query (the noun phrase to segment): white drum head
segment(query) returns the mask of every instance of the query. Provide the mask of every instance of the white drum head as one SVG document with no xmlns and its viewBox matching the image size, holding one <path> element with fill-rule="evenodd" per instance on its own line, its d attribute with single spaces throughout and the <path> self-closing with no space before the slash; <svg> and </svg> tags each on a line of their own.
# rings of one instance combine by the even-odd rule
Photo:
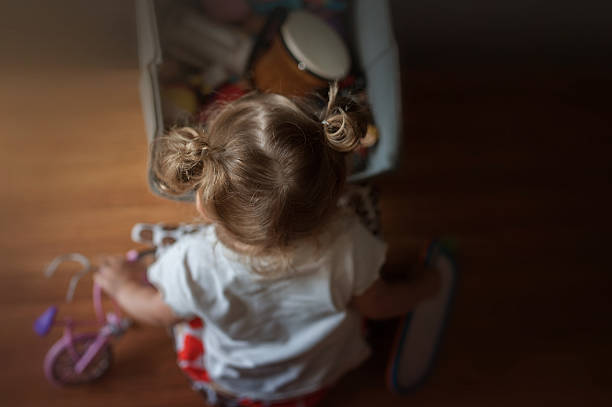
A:
<svg viewBox="0 0 612 407">
<path fill-rule="evenodd" d="M 294 58 L 298 61 L 300 69 L 305 69 L 322 78 L 329 80 L 335 80 L 343 78 L 348 74 L 350 67 L 350 58 L 347 46 L 338 33 L 331 28 L 326 22 L 310 12 L 301 10 L 290 13 L 281 29 L 281 36 L 287 48 Z"/>
</svg>

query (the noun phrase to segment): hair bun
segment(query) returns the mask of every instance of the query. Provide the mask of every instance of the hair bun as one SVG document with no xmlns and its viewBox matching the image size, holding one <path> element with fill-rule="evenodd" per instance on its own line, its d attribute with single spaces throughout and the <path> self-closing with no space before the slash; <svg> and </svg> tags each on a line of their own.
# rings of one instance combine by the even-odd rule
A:
<svg viewBox="0 0 612 407">
<path fill-rule="evenodd" d="M 188 127 L 171 128 L 164 136 L 157 139 L 154 146 L 155 164 L 153 168 L 155 175 L 169 193 L 180 195 L 197 187 L 201 182 L 204 175 L 204 160 L 209 149 L 203 129 Z"/>
<path fill-rule="evenodd" d="M 361 106 L 352 99 L 348 97 L 338 97 L 338 86 L 337 82 L 330 83 L 328 103 L 321 122 L 323 126 L 326 139 L 330 147 L 335 150 L 341 152 L 347 152 L 355 150 L 360 145 L 360 139 L 365 135 L 367 128 L 367 122 L 364 110 Z"/>
</svg>

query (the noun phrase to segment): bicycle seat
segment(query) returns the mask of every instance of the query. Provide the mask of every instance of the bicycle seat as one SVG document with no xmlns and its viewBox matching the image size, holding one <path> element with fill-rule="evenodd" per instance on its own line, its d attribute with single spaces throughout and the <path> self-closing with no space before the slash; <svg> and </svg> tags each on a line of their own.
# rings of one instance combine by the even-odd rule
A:
<svg viewBox="0 0 612 407">
<path fill-rule="evenodd" d="M 56 306 L 51 306 L 37 318 L 34 324 L 34 330 L 39 336 L 43 336 L 47 334 L 51 328 L 55 320 L 56 315 L 58 310 Z"/>
</svg>

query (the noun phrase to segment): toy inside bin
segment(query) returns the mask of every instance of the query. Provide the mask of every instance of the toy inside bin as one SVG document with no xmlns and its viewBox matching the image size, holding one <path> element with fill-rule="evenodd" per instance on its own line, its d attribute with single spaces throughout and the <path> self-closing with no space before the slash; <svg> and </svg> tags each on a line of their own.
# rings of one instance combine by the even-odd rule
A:
<svg viewBox="0 0 612 407">
<path fill-rule="evenodd" d="M 274 27 L 273 15 L 259 15 L 252 10 L 249 23 L 224 22 L 204 13 L 185 13 L 186 7 L 192 7 L 199 2 L 136 0 L 140 73 L 140 89 L 147 135 L 150 144 L 170 126 L 193 122 L 193 118 L 206 121 L 205 106 L 220 97 L 234 98 L 250 90 L 254 83 L 252 74 L 256 65 L 269 50 L 276 29 L 280 32 L 281 26 Z M 341 14 L 348 22 L 344 28 L 351 34 L 345 37 L 350 50 L 353 76 L 364 80 L 342 83 L 354 89 L 364 85 L 360 95 L 368 101 L 379 137 L 349 177 L 350 181 L 362 180 L 394 169 L 398 165 L 401 122 L 401 97 L 397 46 L 392 32 L 388 1 L 362 0 L 346 3 L 347 7 L 324 10 L 319 14 L 329 21 Z M 153 192 L 169 199 L 190 200 L 194 197 L 189 194 L 177 198 L 164 193 L 163 189 L 149 168 L 149 183 Z M 212 38 L 206 45 L 188 39 L 206 34 Z M 262 34 L 267 35 L 272 32 L 262 50 Z M 180 81 L 172 81 L 178 70 L 182 76 Z M 345 2 L 335 1 L 314 4 L 330 3 L 335 7 Z M 302 4 L 312 3 L 305 0 L 291 3 Z M 326 87 L 326 81 L 319 81 L 321 85 Z M 204 20 L 209 26 L 199 23 Z M 259 2 L 250 0 L 251 5 Z M 286 11 L 291 16 L 292 9 Z M 267 1 L 262 3 L 280 3 Z"/>
</svg>

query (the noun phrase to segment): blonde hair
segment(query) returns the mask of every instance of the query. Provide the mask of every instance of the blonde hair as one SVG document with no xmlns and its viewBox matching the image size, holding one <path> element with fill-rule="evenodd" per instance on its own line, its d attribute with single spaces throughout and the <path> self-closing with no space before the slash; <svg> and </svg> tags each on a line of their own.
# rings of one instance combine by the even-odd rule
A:
<svg viewBox="0 0 612 407">
<path fill-rule="evenodd" d="M 183 127 L 173 128 L 157 141 L 154 147 L 153 172 L 169 193 L 181 195 L 193 190 L 198 194 L 203 208 L 231 239 L 250 247 L 252 256 L 286 252 L 297 241 L 318 233 L 333 217 L 347 175 L 346 154 L 357 147 L 367 128 L 367 123 L 363 108 L 351 99 L 338 96 L 338 87 L 335 83 L 330 86 L 327 105 L 321 108 L 314 99 L 292 99 L 276 94 L 251 93 L 231 103 L 220 106 L 209 118 L 205 127 Z"/>
</svg>

